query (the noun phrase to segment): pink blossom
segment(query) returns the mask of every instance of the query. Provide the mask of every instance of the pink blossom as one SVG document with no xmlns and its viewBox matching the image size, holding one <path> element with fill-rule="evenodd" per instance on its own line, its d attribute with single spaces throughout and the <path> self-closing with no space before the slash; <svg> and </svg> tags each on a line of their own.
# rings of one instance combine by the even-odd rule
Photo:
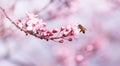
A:
<svg viewBox="0 0 120 66">
<path fill-rule="evenodd" d="M 58 29 L 53 29 L 52 31 L 53 33 L 57 33 L 58 31 Z"/>
<path fill-rule="evenodd" d="M 62 40 L 59 40 L 59 43 L 63 43 L 64 42 L 63 38 Z"/>
<path fill-rule="evenodd" d="M 68 41 L 72 41 L 72 38 L 68 38 Z"/>
<path fill-rule="evenodd" d="M 79 62 L 83 61 L 84 60 L 84 56 L 80 55 L 77 55 L 75 58 L 76 61 Z"/>
<path fill-rule="evenodd" d="M 86 47 L 86 51 L 91 51 L 95 48 L 91 45 L 87 45 Z"/>
</svg>

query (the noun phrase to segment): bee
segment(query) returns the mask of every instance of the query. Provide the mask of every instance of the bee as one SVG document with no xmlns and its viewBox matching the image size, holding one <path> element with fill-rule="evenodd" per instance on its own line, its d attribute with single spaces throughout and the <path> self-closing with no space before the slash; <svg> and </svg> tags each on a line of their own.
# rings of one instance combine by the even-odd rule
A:
<svg viewBox="0 0 120 66">
<path fill-rule="evenodd" d="M 85 33 L 85 32 L 87 29 L 83 26 L 80 24 L 78 25 L 78 29 L 80 29 L 80 32 Z"/>
</svg>

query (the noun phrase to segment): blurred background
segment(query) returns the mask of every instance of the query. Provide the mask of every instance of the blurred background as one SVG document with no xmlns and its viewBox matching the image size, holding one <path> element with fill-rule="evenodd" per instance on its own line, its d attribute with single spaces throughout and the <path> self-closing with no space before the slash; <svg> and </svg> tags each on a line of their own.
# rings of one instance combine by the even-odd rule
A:
<svg viewBox="0 0 120 66">
<path fill-rule="evenodd" d="M 87 30 L 85 34 L 80 33 L 80 34 L 76 39 L 71 42 L 65 42 L 61 44 L 51 41 L 46 42 L 48 41 L 41 40 L 35 37 L 30 35 L 26 36 L 25 33 L 19 30 L 6 19 L 2 11 L 0 9 L 0 66 L 120 66 L 120 0 L 0 0 L 0 6 L 6 10 L 6 12 L 11 19 L 15 21 L 20 18 L 25 19 L 25 12 L 29 12 L 33 13 L 37 15 L 41 18 L 47 23 L 47 27 L 51 29 L 54 28 L 58 28 L 62 26 L 78 24 L 81 24 L 85 26 Z"/>
</svg>

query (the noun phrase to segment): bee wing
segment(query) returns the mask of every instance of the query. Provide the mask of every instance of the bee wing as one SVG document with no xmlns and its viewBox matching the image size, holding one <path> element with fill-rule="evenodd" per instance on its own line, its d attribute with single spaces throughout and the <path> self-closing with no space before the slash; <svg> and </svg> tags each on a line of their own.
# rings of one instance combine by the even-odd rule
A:
<svg viewBox="0 0 120 66">
<path fill-rule="evenodd" d="M 85 30 L 87 31 L 86 27 Z"/>
</svg>

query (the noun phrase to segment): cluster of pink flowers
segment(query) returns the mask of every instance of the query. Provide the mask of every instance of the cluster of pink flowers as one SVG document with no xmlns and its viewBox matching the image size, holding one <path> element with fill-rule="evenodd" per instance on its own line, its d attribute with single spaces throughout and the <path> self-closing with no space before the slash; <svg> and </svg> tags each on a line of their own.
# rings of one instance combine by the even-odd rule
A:
<svg viewBox="0 0 120 66">
<path fill-rule="evenodd" d="M 73 40 L 73 36 L 74 36 L 79 33 L 79 29 L 78 29 L 77 25 L 64 27 L 60 27 L 59 29 L 55 28 L 56 29 L 49 30 L 46 28 L 46 24 L 43 20 L 38 18 L 37 15 L 32 15 L 34 14 L 27 13 L 27 16 L 26 21 L 22 21 L 20 18 L 18 21 L 17 20 L 15 24 L 23 31 L 27 34 L 28 34 L 32 35 L 41 39 L 45 39 L 46 41 L 51 40 L 55 41 L 56 42 L 62 43 L 65 41 L 63 40 L 72 41 Z"/>
</svg>

